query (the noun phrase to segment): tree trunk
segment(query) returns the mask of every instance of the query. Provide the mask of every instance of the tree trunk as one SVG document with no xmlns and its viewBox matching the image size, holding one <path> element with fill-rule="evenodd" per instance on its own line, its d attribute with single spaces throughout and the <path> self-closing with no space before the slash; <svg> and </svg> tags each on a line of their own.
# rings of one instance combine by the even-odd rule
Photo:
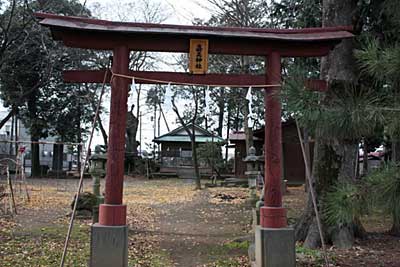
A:
<svg viewBox="0 0 400 267">
<path fill-rule="evenodd" d="M 196 141 L 195 124 L 197 118 L 198 110 L 198 99 L 195 91 L 192 91 L 193 95 L 193 99 L 195 106 L 194 110 L 194 114 L 191 121 L 192 128 L 190 129 L 181 116 L 173 98 L 171 100 L 173 110 L 177 116 L 179 121 L 189 136 L 191 141 L 192 154 L 192 158 L 195 172 L 196 184 L 195 189 L 201 189 L 201 179 L 198 162 L 197 153 Z"/>
<path fill-rule="evenodd" d="M 12 141 L 14 136 L 14 122 L 15 116 L 12 116 L 11 126 L 10 137 L 10 141 Z M 9 155 L 11 156 L 13 152 L 13 143 L 10 143 L 9 146 Z M 16 153 L 15 155 L 17 155 Z"/>
<path fill-rule="evenodd" d="M 368 143 L 366 139 L 364 139 L 363 150 L 363 176 L 369 175 L 368 174 Z"/>
<path fill-rule="evenodd" d="M 133 110 L 134 106 L 132 106 L 130 112 L 127 112 L 126 121 L 126 152 L 128 155 L 128 157 L 132 157 L 137 156 L 138 153 L 137 148 L 137 143 L 136 138 L 138 127 L 139 122 L 137 117 L 133 114 Z"/>
<path fill-rule="evenodd" d="M 40 161 L 40 148 L 38 143 L 31 143 L 31 173 L 32 177 L 39 177 L 43 174 L 41 172 Z M 32 136 L 31 139 L 32 142 L 38 142 L 39 140 L 39 138 Z"/>
<path fill-rule="evenodd" d="M 77 167 L 79 174 L 81 171 L 81 166 L 82 168 L 81 163 L 82 149 L 82 145 L 80 144 L 82 141 L 81 132 L 79 129 L 78 140 L 78 144 L 79 142 L 77 153 Z M 86 152 L 89 153 L 89 151 Z"/>
<path fill-rule="evenodd" d="M 106 131 L 104 127 L 100 116 L 98 116 L 97 123 L 98 121 L 99 128 L 101 132 L 105 148 L 107 149 L 108 145 L 108 136 Z"/>
<path fill-rule="evenodd" d="M 339 157 L 340 162 L 340 166 L 338 176 L 338 181 L 342 183 L 351 181 L 355 182 L 355 170 L 357 162 L 356 154 L 358 147 L 358 142 L 354 141 L 338 141 L 333 147 L 337 156 Z"/>
<path fill-rule="evenodd" d="M 9 112 L 0 122 L 0 129 L 8 122 L 10 118 L 16 114 L 17 109 L 13 107 Z"/>
<path fill-rule="evenodd" d="M 234 126 L 236 131 L 239 131 L 239 127 L 240 119 L 239 117 L 240 113 L 240 109 L 238 106 L 236 109 L 236 112 L 234 120 L 235 125 Z"/>
<path fill-rule="evenodd" d="M 313 174 L 315 181 L 315 189 L 319 208 L 323 205 L 323 196 L 331 187 L 336 182 L 353 181 L 355 176 L 356 153 L 357 143 L 337 138 L 330 140 L 325 139 L 320 133 L 316 138 L 316 144 L 313 168 Z M 330 88 L 323 104 L 329 104 L 334 95 L 344 89 L 345 84 L 355 83 L 356 79 L 355 61 L 353 56 L 354 40 L 344 40 L 331 52 L 329 56 L 322 59 L 321 64 L 321 78 L 327 80 Z M 352 25 L 353 23 L 352 19 L 357 5 L 357 0 L 344 1 L 330 0 L 323 0 L 323 27 L 335 26 Z M 305 234 L 300 234 L 307 231 L 305 246 L 312 247 L 317 247 L 320 242 L 320 237 L 316 233 L 314 214 L 310 215 L 310 209 L 307 209 L 303 215 L 299 222 L 298 237 L 303 238 Z M 354 225 L 332 227 L 329 230 L 330 235 L 326 239 L 332 241 L 334 245 L 340 248 L 347 248 L 353 244 L 354 238 Z M 327 227 L 325 226 L 325 230 L 327 233 Z"/>
<path fill-rule="evenodd" d="M 103 125 L 102 120 L 100 114 L 102 113 L 99 113 L 99 115 L 97 119 L 97 121 L 100 131 L 102 135 L 103 140 L 105 148 L 107 149 L 108 145 L 108 136 L 106 131 Z M 98 108 L 97 107 L 96 103 L 92 101 L 92 107 L 94 111 Z M 89 90 L 89 87 L 85 83 L 86 90 Z"/>
<path fill-rule="evenodd" d="M 19 148 L 18 141 L 18 136 L 19 132 L 18 125 L 18 112 L 15 113 L 15 117 L 14 124 L 15 122 L 14 129 L 15 133 L 14 133 L 15 149 L 15 155 L 18 155 Z"/>
<path fill-rule="evenodd" d="M 227 143 L 225 147 L 225 164 L 227 164 L 228 160 L 228 153 L 229 147 L 228 147 L 230 131 L 231 122 L 230 113 L 230 109 L 228 109 L 227 116 L 227 129 L 226 134 L 227 132 Z"/>
<path fill-rule="evenodd" d="M 332 53 L 321 62 L 321 73 L 323 77 L 327 79 L 332 91 L 338 93 L 345 88 L 346 84 L 356 83 L 357 77 L 357 73 L 355 61 L 353 53 L 354 45 L 355 40 L 349 39 L 344 41 L 334 49 Z M 344 140 L 337 138 L 333 141 L 335 153 L 339 160 L 339 166 L 337 178 L 339 182 L 354 182 L 355 178 L 355 169 L 357 162 L 356 156 L 357 142 L 353 141 Z M 354 12 L 357 6 L 357 0 L 342 1 L 330 0 L 323 0 L 323 26 L 326 27 L 330 26 L 353 25 Z M 354 242 L 354 230 L 356 223 L 352 225 L 342 226 L 336 226 L 331 232 L 331 240 L 336 247 L 343 248 L 348 248 L 352 246 Z M 363 228 L 360 224 L 355 228 Z"/>
<path fill-rule="evenodd" d="M 218 116 L 218 125 L 217 132 L 219 136 L 222 136 L 223 127 L 224 117 L 225 105 L 225 101 L 224 88 L 220 88 L 219 91 L 219 96 L 218 107 L 219 111 Z"/>
<path fill-rule="evenodd" d="M 390 231 L 389 232 L 390 234 L 395 236 L 400 237 L 400 218 L 399 214 L 398 214 L 394 212 L 392 215 L 393 221 L 392 227 Z"/>
<path fill-rule="evenodd" d="M 400 162 L 400 142 L 396 139 L 398 138 L 392 138 L 392 161 L 396 163 Z"/>
<path fill-rule="evenodd" d="M 195 172 L 196 180 L 196 185 L 195 189 L 201 189 L 201 179 L 198 162 L 197 154 L 197 150 L 195 138 L 196 138 L 195 133 L 195 128 L 193 123 L 192 132 L 192 136 L 191 140 L 192 152 L 193 163 Z"/>
<path fill-rule="evenodd" d="M 77 168 L 79 173 L 81 173 L 82 169 L 81 163 L 82 149 L 82 145 L 80 145 L 82 142 L 82 129 L 80 125 L 81 125 L 81 108 L 79 108 L 78 118 L 77 123 L 77 139 L 79 144 L 77 148 L 78 148 L 77 155 Z M 86 151 L 86 153 L 89 153 L 89 151 Z"/>
<path fill-rule="evenodd" d="M 206 110 L 206 106 L 210 104 L 211 103 L 207 103 L 207 88 L 205 87 L 203 87 L 203 108 L 204 114 L 203 114 L 204 116 L 205 128 L 208 132 L 209 128 L 208 119 L 207 115 L 208 115 L 206 111 L 208 109 L 209 111 L 209 107 L 208 106 Z"/>
<path fill-rule="evenodd" d="M 322 197 L 326 189 L 329 189 L 336 180 L 339 172 L 339 160 L 334 150 L 323 138 L 322 134 L 317 131 L 314 149 L 314 158 L 311 178 L 316 197 L 318 207 L 322 206 L 323 199 Z M 320 246 L 321 242 L 320 237 L 317 231 L 318 230 L 312 203 L 311 194 L 309 191 L 308 196 L 307 206 L 301 217 L 295 226 L 295 230 L 296 240 L 305 241 L 304 246 L 310 248 L 316 248 Z"/>
<path fill-rule="evenodd" d="M 62 171 L 63 167 L 63 154 L 64 148 L 63 144 L 53 144 L 53 151 L 52 166 L 52 170 L 55 171 Z"/>
</svg>

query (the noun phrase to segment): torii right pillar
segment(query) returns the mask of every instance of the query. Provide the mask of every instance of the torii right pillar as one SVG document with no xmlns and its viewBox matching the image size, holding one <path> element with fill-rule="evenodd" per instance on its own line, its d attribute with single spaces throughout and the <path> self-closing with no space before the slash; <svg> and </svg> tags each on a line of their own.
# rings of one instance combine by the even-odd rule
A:
<svg viewBox="0 0 400 267">
<path fill-rule="evenodd" d="M 272 52 L 267 57 L 265 66 L 266 70 L 266 77 L 269 84 L 280 85 L 275 87 L 265 88 L 265 172 L 264 205 L 260 210 L 260 225 L 256 229 L 256 263 L 257 267 L 294 267 L 296 263 L 294 230 L 287 227 L 286 209 L 282 205 L 282 142 L 281 119 L 281 101 L 280 97 L 281 71 L 281 55 L 277 52 Z"/>
</svg>

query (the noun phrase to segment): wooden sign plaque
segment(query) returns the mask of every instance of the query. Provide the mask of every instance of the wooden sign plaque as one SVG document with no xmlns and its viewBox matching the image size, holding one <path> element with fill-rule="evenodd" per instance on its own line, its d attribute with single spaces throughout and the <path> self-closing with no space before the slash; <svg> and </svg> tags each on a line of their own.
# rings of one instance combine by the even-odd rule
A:
<svg viewBox="0 0 400 267">
<path fill-rule="evenodd" d="M 189 62 L 189 69 L 190 73 L 195 74 L 204 74 L 207 72 L 208 68 L 208 40 L 206 39 L 191 39 L 190 41 Z"/>
</svg>

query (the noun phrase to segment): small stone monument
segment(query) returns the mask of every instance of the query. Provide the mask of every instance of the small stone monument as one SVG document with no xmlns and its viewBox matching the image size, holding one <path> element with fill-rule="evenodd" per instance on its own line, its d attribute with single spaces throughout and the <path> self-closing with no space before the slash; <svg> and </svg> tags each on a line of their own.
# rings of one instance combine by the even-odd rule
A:
<svg viewBox="0 0 400 267">
<path fill-rule="evenodd" d="M 106 173 L 106 169 L 107 155 L 104 150 L 99 145 L 95 147 L 95 152 L 90 158 L 90 173 L 92 177 L 93 181 L 93 194 L 96 196 L 97 202 L 93 209 L 93 223 L 97 223 L 99 219 L 99 205 L 104 203 L 104 198 L 100 191 L 101 184 L 100 183 L 100 179 L 105 177 Z"/>
<path fill-rule="evenodd" d="M 252 207 L 254 207 L 257 201 L 256 189 L 257 187 L 257 179 L 261 173 L 259 169 L 259 165 L 260 161 L 258 156 L 256 156 L 256 150 L 253 146 L 249 148 L 249 149 L 247 157 L 243 161 L 247 163 L 247 171 L 244 173 L 247 175 L 248 179 L 248 184 L 250 191 L 250 193 L 249 202 Z"/>
</svg>

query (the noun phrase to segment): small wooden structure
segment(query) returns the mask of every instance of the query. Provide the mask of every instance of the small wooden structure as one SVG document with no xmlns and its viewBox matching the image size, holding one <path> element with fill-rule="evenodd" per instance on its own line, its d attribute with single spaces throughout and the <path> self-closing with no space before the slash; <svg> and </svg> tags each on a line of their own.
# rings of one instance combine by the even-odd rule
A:
<svg viewBox="0 0 400 267">
<path fill-rule="evenodd" d="M 157 137 L 153 141 L 161 145 L 161 150 L 160 157 L 161 163 L 159 176 L 177 175 L 182 178 L 189 178 L 194 171 L 193 169 L 191 141 L 189 136 L 183 126 L 181 126 L 164 135 Z M 222 137 L 214 135 L 205 129 L 195 124 L 195 138 L 196 146 L 207 143 L 217 143 L 222 145 L 225 141 Z M 204 162 L 200 162 L 200 174 L 211 174 L 212 172 L 211 167 Z M 192 129 L 193 125 L 189 124 L 186 126 Z"/>
<path fill-rule="evenodd" d="M 301 185 L 305 183 L 305 168 L 304 161 L 298 136 L 295 121 L 291 120 L 282 123 L 282 156 L 283 160 L 282 169 L 282 179 L 287 180 L 287 184 L 292 185 Z M 245 177 L 246 167 L 244 160 L 247 154 L 246 151 L 245 136 L 244 132 L 235 132 L 230 135 L 230 142 L 235 146 L 235 159 L 234 157 L 235 176 L 240 177 Z M 258 129 L 253 132 L 253 138 L 254 146 L 256 149 L 256 155 L 262 155 L 265 136 L 265 131 L 263 126 L 262 128 Z M 309 144 L 309 149 L 310 159 L 313 159 L 313 141 L 311 140 Z"/>
<path fill-rule="evenodd" d="M 234 173 L 235 177 L 244 178 L 246 177 L 245 173 L 247 169 L 247 163 L 243 160 L 247 157 L 246 144 L 246 137 L 244 131 L 238 131 L 232 132 L 229 136 L 229 140 L 232 145 L 229 147 L 233 147 L 235 149 L 234 156 Z M 264 138 L 255 137 L 253 133 L 253 146 L 256 150 L 256 155 L 262 155 L 263 152 Z"/>
</svg>

